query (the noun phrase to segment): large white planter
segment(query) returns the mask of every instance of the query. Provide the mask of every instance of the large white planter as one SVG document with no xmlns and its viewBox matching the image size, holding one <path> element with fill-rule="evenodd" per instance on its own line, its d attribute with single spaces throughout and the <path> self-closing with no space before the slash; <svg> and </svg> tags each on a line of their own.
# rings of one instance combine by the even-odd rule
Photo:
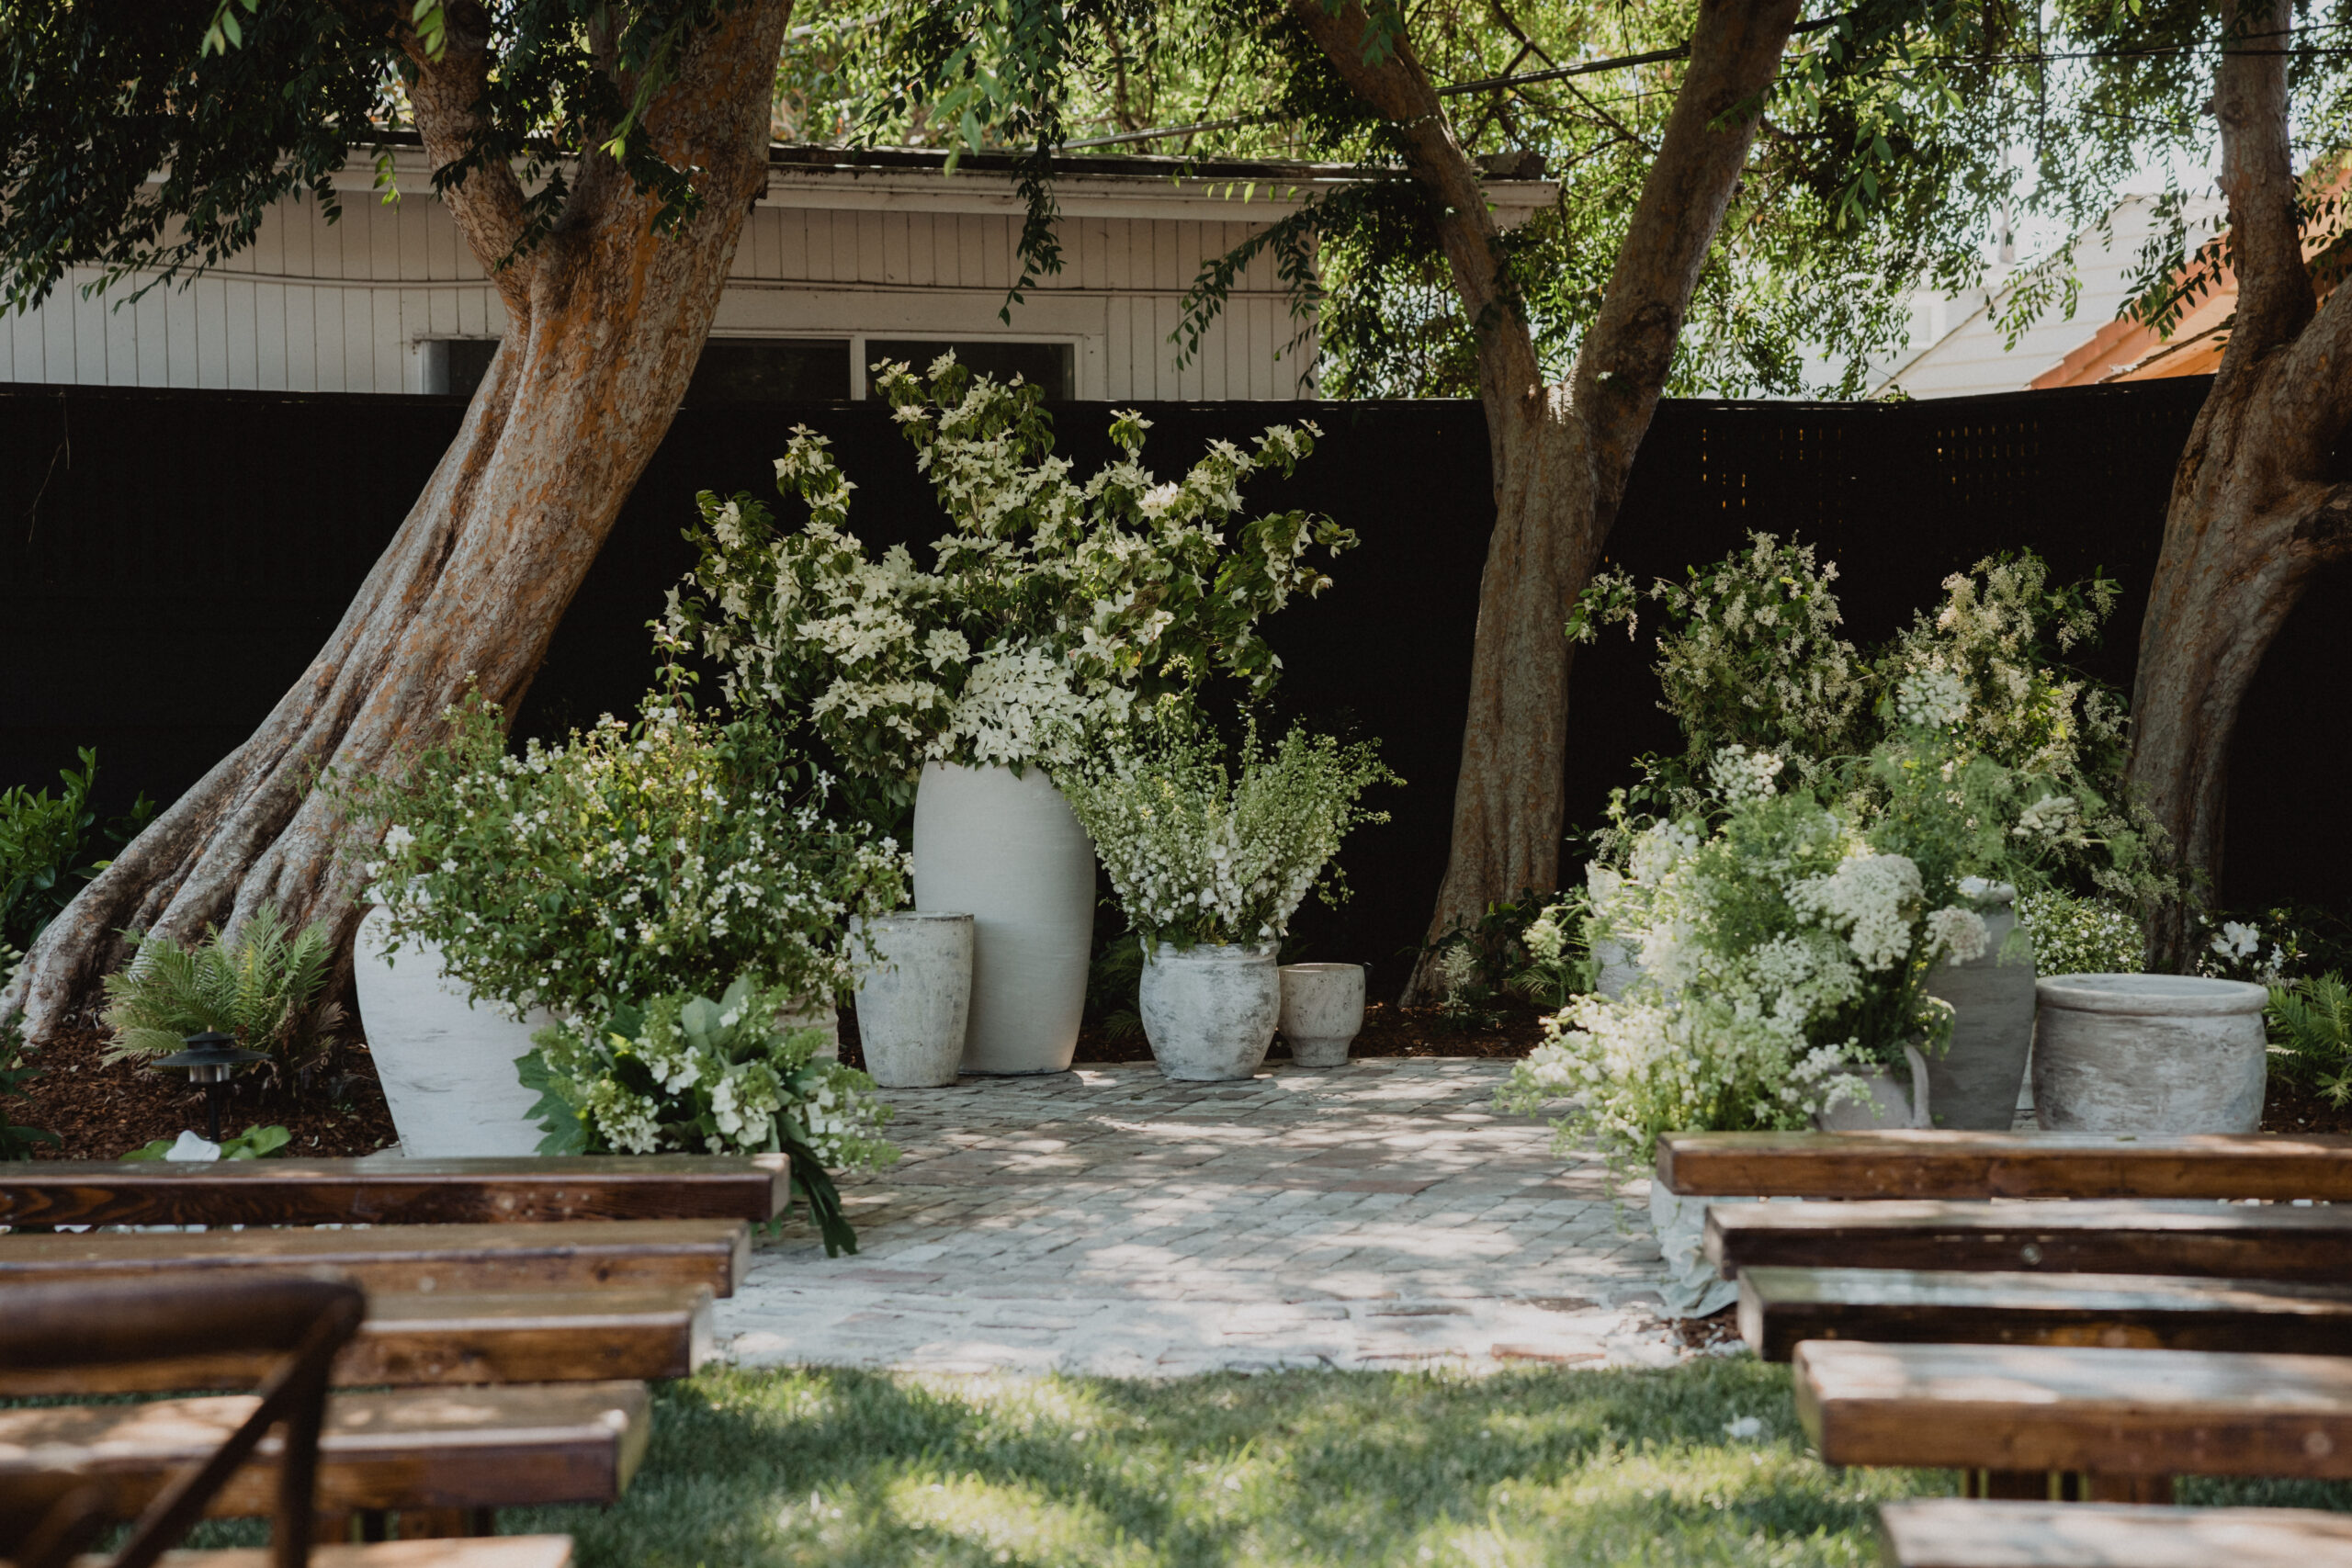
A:
<svg viewBox="0 0 2352 1568">
<path fill-rule="evenodd" d="M 2005 955 L 2002 948 L 2018 925 L 2014 909 L 2015 887 L 2001 884 L 1987 889 L 1979 903 L 1989 938 L 1985 953 L 1965 964 L 1940 963 L 1928 975 L 1926 990 L 1954 1007 L 1954 1021 L 1950 1048 L 1928 1064 L 1936 1125 L 1951 1129 L 2007 1132 L 2013 1126 L 2033 1038 L 2036 990 L 2030 938 L 2018 942 L 2017 952 Z"/>
<path fill-rule="evenodd" d="M 1190 1081 L 1246 1080 L 1258 1071 L 1270 1046 L 1281 1012 L 1281 983 L 1272 949 L 1205 944 L 1180 950 L 1163 942 L 1147 953 L 1139 987 L 1139 1015 L 1156 1061 L 1167 1078 Z"/>
<path fill-rule="evenodd" d="M 863 932 L 874 947 L 871 959 L 862 959 L 855 1006 L 866 1071 L 878 1086 L 888 1088 L 936 1087 L 956 1082 L 968 1021 L 974 945 L 974 919 L 968 913 L 900 912 L 865 923 Z"/>
<path fill-rule="evenodd" d="M 969 913 L 974 922 L 972 980 L 962 1067 L 971 1073 L 1005 1075 L 1067 1071 L 1072 1059 L 1083 1012 L 1095 897 L 1094 849 L 1074 815 L 1041 768 L 1028 767 L 1017 778 L 1007 767 L 972 768 L 933 762 L 923 768 L 913 822 L 914 894 L 918 911 Z"/>
<path fill-rule="evenodd" d="M 1366 1000 L 1365 971 L 1361 964 L 1323 963 L 1283 965 L 1279 968 L 1280 1001 L 1279 1026 L 1297 1066 L 1319 1069 L 1344 1066 L 1352 1039 L 1362 1031 Z"/>
<path fill-rule="evenodd" d="M 491 1004 L 475 1004 L 462 985 L 444 979 L 437 946 L 407 944 L 396 956 L 385 953 L 386 911 L 379 907 L 363 919 L 356 934 L 355 977 L 361 1023 L 405 1156 L 414 1159 L 535 1155 L 544 1131 L 526 1115 L 538 1096 L 520 1084 L 515 1062 L 533 1049 L 531 1033 L 556 1021 L 542 1009 L 519 1023 Z"/>
<path fill-rule="evenodd" d="M 2040 1010 L 2032 1066 L 2035 1114 L 2043 1130 L 2143 1134 L 2257 1132 L 2267 1079 L 2266 988 L 2254 983 L 2162 975 L 2068 975 L 2039 980 Z"/>
</svg>

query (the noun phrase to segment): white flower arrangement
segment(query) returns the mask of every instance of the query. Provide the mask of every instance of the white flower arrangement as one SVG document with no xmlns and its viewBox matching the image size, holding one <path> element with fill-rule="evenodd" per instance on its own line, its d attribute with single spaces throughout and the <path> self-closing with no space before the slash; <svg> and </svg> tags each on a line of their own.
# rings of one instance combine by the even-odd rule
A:
<svg viewBox="0 0 2352 1568">
<path fill-rule="evenodd" d="M 927 570 L 899 546 L 875 558 L 846 527 L 851 491 L 820 434 L 797 426 L 776 469 L 780 491 L 807 503 L 808 524 L 786 533 L 752 498 L 702 495 L 701 562 L 670 600 L 669 625 L 722 665 L 729 699 L 808 716 L 848 770 L 903 784 L 924 761 L 1063 767 L 1076 760 L 1089 730 L 1123 722 L 1135 705 L 1224 671 L 1262 693 L 1280 668 L 1256 625 L 1297 594 L 1317 595 L 1330 581 L 1306 558 L 1317 546 L 1335 555 L 1355 537 L 1327 519 L 1295 511 L 1244 519 L 1240 488 L 1253 475 L 1288 472 L 1313 449 L 1314 425 L 1270 427 L 1249 450 L 1220 441 L 1181 479 L 1162 481 L 1140 461 L 1148 420 L 1121 412 L 1110 432 L 1121 456 L 1082 483 L 1051 450 L 1050 423 L 1035 387 L 973 378 L 946 355 L 921 379 L 902 365 L 884 367 L 876 380 L 954 525 Z"/>
<path fill-rule="evenodd" d="M 1147 943 L 1261 945 L 1279 942 L 1306 893 L 1321 885 L 1327 902 L 1345 896 L 1333 859 L 1345 835 L 1359 824 L 1385 822 L 1387 814 L 1363 811 L 1356 805 L 1365 788 L 1396 781 L 1367 744 L 1349 746 L 1295 726 L 1270 753 L 1261 749 L 1254 722 L 1248 724 L 1237 768 L 1228 768 L 1217 745 L 1185 716 L 1164 712 L 1057 777 L 1058 786 L 1092 840 L 1129 922 Z"/>
</svg>

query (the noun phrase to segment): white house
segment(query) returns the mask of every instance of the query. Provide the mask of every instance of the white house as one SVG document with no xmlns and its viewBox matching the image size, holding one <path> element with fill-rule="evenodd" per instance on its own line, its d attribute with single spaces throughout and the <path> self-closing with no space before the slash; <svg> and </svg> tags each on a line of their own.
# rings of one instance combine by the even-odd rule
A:
<svg viewBox="0 0 2352 1568">
<path fill-rule="evenodd" d="M 1359 170 L 1312 164 L 1196 164 L 1150 157 L 1070 159 L 1057 184 L 1064 269 L 1032 287 L 1008 323 L 999 318 L 1015 272 L 1022 207 L 1003 159 L 967 159 L 951 176 L 941 154 L 923 152 L 779 146 L 741 241 L 693 396 L 862 398 L 874 357 L 927 358 L 949 344 L 978 367 L 1023 371 L 1055 395 L 1092 400 L 1263 400 L 1312 396 L 1313 335 L 1303 340 L 1270 254 L 1256 258 L 1187 365 L 1175 366 L 1180 302 L 1204 264 L 1315 197 L 1365 176 Z M 467 389 L 481 374 L 503 320 L 492 288 L 432 189 L 421 149 L 395 150 L 396 204 L 379 200 L 365 156 L 336 177 L 343 218 L 331 225 L 314 203 L 288 197 L 267 215 L 255 243 L 220 266 L 118 309 L 129 287 L 85 300 L 79 273 L 38 310 L 0 321 L 0 380 L 332 392 L 423 393 Z M 1556 186 L 1542 180 L 1495 180 L 1487 189 L 1507 227 L 1555 199 Z"/>
</svg>

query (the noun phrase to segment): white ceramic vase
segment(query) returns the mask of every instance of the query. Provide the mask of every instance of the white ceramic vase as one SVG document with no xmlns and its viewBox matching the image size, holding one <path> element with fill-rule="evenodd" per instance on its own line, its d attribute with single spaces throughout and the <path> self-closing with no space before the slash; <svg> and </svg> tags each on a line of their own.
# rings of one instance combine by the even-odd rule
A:
<svg viewBox="0 0 2352 1568">
<path fill-rule="evenodd" d="M 1365 970 L 1361 964 L 1323 963 L 1283 965 L 1278 969 L 1280 994 L 1279 1026 L 1297 1066 L 1326 1069 L 1345 1065 L 1352 1039 L 1362 1031 L 1366 1001 Z"/>
<path fill-rule="evenodd" d="M 974 919 L 969 914 L 910 912 L 884 916 L 863 925 L 863 935 L 872 943 L 872 958 L 862 960 L 855 1006 L 866 1071 L 880 1088 L 941 1087 L 956 1082 L 967 1029 L 974 950 Z"/>
<path fill-rule="evenodd" d="M 527 1114 L 538 1095 L 520 1084 L 515 1062 L 533 1049 L 531 1034 L 556 1021 L 538 1008 L 519 1023 L 492 1003 L 475 1003 L 463 985 L 445 978 L 437 945 L 407 943 L 396 956 L 384 951 L 388 911 L 379 906 L 362 919 L 356 940 L 355 982 L 362 1028 L 405 1156 L 414 1159 L 535 1155 L 544 1132 Z"/>
<path fill-rule="evenodd" d="M 1272 1043 L 1281 1012 L 1282 986 L 1272 949 L 1205 944 L 1181 950 L 1162 942 L 1147 953 L 1139 987 L 1139 1016 L 1156 1061 L 1166 1077 L 1188 1082 L 1249 1079 L 1258 1071 Z"/>
<path fill-rule="evenodd" d="M 2258 1131 L 2267 1082 L 2266 987 L 2246 982 L 2163 975 L 2068 975 L 2042 978 L 2038 984 L 2040 1008 L 2033 1057 L 2033 1098 L 2038 1123 L 2045 1130 L 2134 1134 L 2245 1134 Z"/>
<path fill-rule="evenodd" d="M 1009 1075 L 1067 1071 L 1072 1059 L 1083 1012 L 1095 900 L 1094 847 L 1043 769 L 972 768 L 933 762 L 924 768 L 918 789 L 913 825 L 914 893 L 919 912 L 967 912 L 973 919 L 973 963 L 962 1070 L 980 1074 Z"/>
<path fill-rule="evenodd" d="M 1893 1071 L 1883 1068 L 1855 1075 L 1864 1089 L 1860 1099 L 1846 1098 L 1814 1117 L 1816 1127 L 1826 1133 L 1895 1129 L 1921 1129 L 1932 1126 L 1933 1094 L 1928 1064 L 1918 1048 L 1905 1043 L 1903 1049 L 1908 1069 L 1908 1084 L 1903 1083 Z"/>
<path fill-rule="evenodd" d="M 2010 953 L 2002 951 L 2018 924 L 2014 908 L 2015 888 L 2007 884 L 1984 887 L 1976 905 L 1987 924 L 1987 951 L 1968 964 L 1939 963 L 1927 976 L 1926 991 L 1951 1004 L 1955 1013 L 1949 1048 L 1928 1064 L 1936 1124 L 1951 1129 L 2007 1132 L 2013 1126 L 2033 1038 L 2036 997 L 2030 937 L 2021 939 Z"/>
</svg>

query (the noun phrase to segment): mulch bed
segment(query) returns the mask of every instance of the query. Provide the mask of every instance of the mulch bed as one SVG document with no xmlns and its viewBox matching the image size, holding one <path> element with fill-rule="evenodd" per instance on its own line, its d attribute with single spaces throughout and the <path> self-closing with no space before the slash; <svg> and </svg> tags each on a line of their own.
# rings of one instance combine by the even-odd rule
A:
<svg viewBox="0 0 2352 1568">
<path fill-rule="evenodd" d="M 2274 1075 L 2267 1084 L 2261 1130 L 2267 1133 L 2291 1134 L 2352 1134 L 2352 1104 L 2338 1106 L 2330 1102 L 2325 1096 Z"/>
<path fill-rule="evenodd" d="M 7 1108 L 10 1121 L 56 1133 L 62 1144 L 37 1145 L 36 1159 L 115 1159 L 158 1138 L 175 1138 L 182 1130 L 207 1130 L 205 1096 L 181 1075 L 127 1062 L 107 1065 L 102 1060 L 107 1034 L 99 1029 L 65 1032 L 28 1057 L 39 1072 Z M 395 1142 L 391 1121 L 363 1043 L 347 1043 L 327 1081 L 308 1090 L 276 1089 L 250 1077 L 234 1082 L 222 1111 L 222 1134 L 231 1136 L 255 1123 L 285 1125 L 293 1135 L 285 1156 L 354 1156 L 373 1153 Z"/>
</svg>

